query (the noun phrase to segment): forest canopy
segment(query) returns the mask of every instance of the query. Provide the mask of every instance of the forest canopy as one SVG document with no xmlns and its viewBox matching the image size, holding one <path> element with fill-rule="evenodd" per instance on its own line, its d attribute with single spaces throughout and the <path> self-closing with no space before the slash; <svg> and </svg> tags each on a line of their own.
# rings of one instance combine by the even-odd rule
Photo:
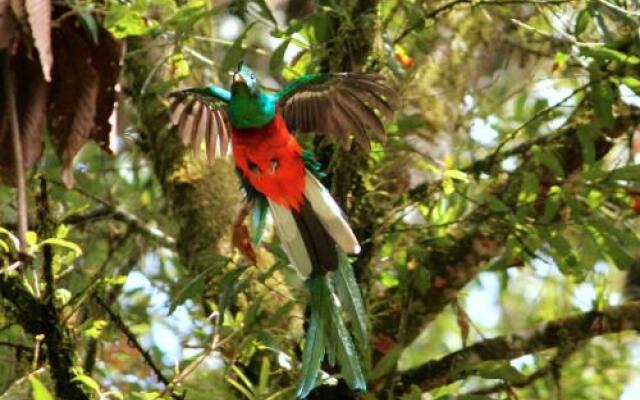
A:
<svg viewBox="0 0 640 400">
<path fill-rule="evenodd" d="M 640 7 L 636 0 L 237 0 L 225 1 L 175 0 L 0 0 L 0 398 L 44 400 L 121 399 L 228 399 L 271 400 L 296 398 L 312 298 L 290 263 L 270 222 L 258 245 L 232 159 L 208 161 L 200 143 L 187 149 L 170 119 L 171 91 L 214 84 L 227 89 L 240 61 L 251 67 L 268 93 L 306 74 L 337 72 L 379 74 L 401 97 L 391 119 L 384 119 L 385 140 L 374 135 L 368 151 L 355 143 L 346 147 L 327 136 L 297 135 L 303 149 L 315 154 L 324 183 L 341 206 L 363 249 L 351 261 L 364 302 L 370 340 L 363 362 L 368 391 L 355 393 L 346 383 L 342 371 L 325 359 L 311 399 L 640 399 L 640 222 Z"/>
</svg>

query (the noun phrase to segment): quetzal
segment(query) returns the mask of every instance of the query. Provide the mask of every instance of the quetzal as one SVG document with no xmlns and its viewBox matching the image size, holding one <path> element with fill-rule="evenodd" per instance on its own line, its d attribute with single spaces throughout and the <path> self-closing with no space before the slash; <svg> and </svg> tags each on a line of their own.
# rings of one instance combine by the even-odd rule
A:
<svg viewBox="0 0 640 400">
<path fill-rule="evenodd" d="M 233 76 L 230 91 L 213 85 L 200 88 L 194 88 L 172 93 L 171 114 L 185 145 L 192 145 L 195 152 L 200 149 L 204 140 L 209 161 L 227 155 L 230 142 L 239 175 L 250 203 L 253 207 L 252 226 L 260 233 L 264 224 L 266 209 L 270 210 L 282 248 L 309 288 L 311 312 L 303 354 L 301 378 L 298 387 L 297 396 L 304 399 L 314 387 L 325 355 L 331 365 L 339 364 L 342 377 L 355 390 L 366 390 L 366 384 L 358 353 L 343 317 L 345 310 L 361 354 L 368 351 L 367 323 L 362 299 L 346 254 L 359 254 L 360 247 L 339 206 L 319 180 L 317 163 L 309 153 L 302 150 L 293 133 L 311 133 L 333 135 L 345 148 L 350 145 L 352 135 L 357 143 L 367 150 L 371 147 L 366 131 L 370 131 L 380 139 L 385 139 L 385 130 L 379 116 L 391 117 L 399 99 L 395 91 L 383 84 L 381 75 L 362 73 L 325 73 L 304 75 L 273 94 L 263 92 L 253 72 L 241 63 Z"/>
</svg>

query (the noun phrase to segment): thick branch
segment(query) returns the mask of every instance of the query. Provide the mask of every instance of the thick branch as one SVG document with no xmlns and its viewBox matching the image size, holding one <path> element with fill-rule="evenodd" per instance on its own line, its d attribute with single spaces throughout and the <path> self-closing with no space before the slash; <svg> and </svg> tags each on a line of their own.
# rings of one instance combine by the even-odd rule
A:
<svg viewBox="0 0 640 400">
<path fill-rule="evenodd" d="M 51 375 L 55 383 L 55 390 L 57 398 L 68 400 L 90 400 L 89 396 L 82 390 L 81 383 L 72 379 L 76 378 L 71 370 L 74 365 L 74 351 L 69 334 L 65 328 L 60 325 L 57 311 L 51 303 L 45 303 L 40 299 L 36 298 L 30 293 L 17 276 L 0 275 L 0 296 L 10 302 L 15 310 L 15 316 L 25 331 L 34 336 L 42 334 L 47 348 L 47 354 L 51 370 Z"/>
<path fill-rule="evenodd" d="M 401 387 L 406 388 L 414 384 L 419 386 L 424 390 L 429 390 L 452 382 L 464 377 L 466 372 L 479 362 L 495 360 L 507 360 L 553 348 L 570 345 L 602 335 L 630 330 L 640 330 L 640 302 L 632 302 L 626 304 L 601 311 L 592 311 L 582 314 L 549 322 L 534 329 L 520 332 L 482 341 L 461 350 L 449 354 L 441 359 L 429 362 L 417 368 L 404 372 L 401 378 Z"/>
</svg>

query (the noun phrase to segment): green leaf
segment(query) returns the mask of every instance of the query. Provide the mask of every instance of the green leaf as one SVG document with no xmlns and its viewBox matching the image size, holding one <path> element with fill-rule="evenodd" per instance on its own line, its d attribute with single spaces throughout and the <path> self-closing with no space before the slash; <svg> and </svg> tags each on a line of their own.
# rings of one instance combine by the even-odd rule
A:
<svg viewBox="0 0 640 400">
<path fill-rule="evenodd" d="M 168 311 L 168 315 L 171 315 L 177 307 L 183 304 L 189 299 L 194 298 L 196 294 L 200 293 L 204 287 L 204 278 L 209 274 L 220 269 L 226 264 L 226 260 L 214 262 L 214 265 L 206 269 L 196 276 L 183 287 L 175 298 L 171 303 Z"/>
<path fill-rule="evenodd" d="M 523 174 L 521 188 L 518 194 L 517 205 L 518 205 L 517 212 L 517 216 L 523 216 L 528 214 L 533 207 L 538 195 L 540 185 L 538 176 L 534 173 L 526 170 Z"/>
<path fill-rule="evenodd" d="M 394 345 L 380 360 L 373 368 L 368 375 L 368 381 L 374 381 L 390 373 L 395 367 L 401 355 L 403 350 L 402 346 L 398 345 Z"/>
<path fill-rule="evenodd" d="M 623 84 L 633 91 L 635 94 L 640 95 L 640 80 L 637 79 L 633 77 L 625 77 L 621 79 L 621 83 Z"/>
<path fill-rule="evenodd" d="M 258 389 L 258 394 L 267 394 L 269 390 L 269 378 L 271 370 L 270 361 L 269 356 L 263 356 L 260 371 Z"/>
<path fill-rule="evenodd" d="M 415 272 L 414 281 L 414 286 L 418 292 L 422 295 L 426 294 L 427 290 L 431 287 L 431 277 L 429 272 L 426 268 L 422 267 L 418 267 Z"/>
<path fill-rule="evenodd" d="M 274 16 L 270 8 L 266 2 L 265 0 L 252 0 L 252 2 L 258 6 L 260 15 L 268 20 L 273 23 L 274 27 L 278 27 L 277 21 Z"/>
<path fill-rule="evenodd" d="M 542 217 L 540 222 L 547 224 L 553 221 L 557 213 L 560 208 L 562 199 L 560 186 L 554 185 L 549 188 Z"/>
<path fill-rule="evenodd" d="M 422 398 L 422 391 L 418 385 L 412 384 L 408 393 L 404 394 L 401 398 L 400 400 L 421 400 Z"/>
<path fill-rule="evenodd" d="M 284 63 L 283 60 L 286 51 L 290 43 L 290 40 L 285 40 L 275 49 L 271 57 L 269 65 L 270 72 L 275 76 L 279 76 Z"/>
<path fill-rule="evenodd" d="M 599 119 L 599 122 L 605 127 L 610 129 L 614 127 L 615 123 L 612 111 L 613 100 L 614 98 L 613 92 L 608 82 L 599 81 L 593 84 L 589 93 L 589 97 L 594 108 L 594 110 Z"/>
<path fill-rule="evenodd" d="M 82 375 L 78 375 L 71 381 L 76 381 L 80 382 L 87 387 L 95 392 L 95 393 L 100 394 L 100 389 L 99 385 L 94 379 L 87 375 L 81 374 Z"/>
<path fill-rule="evenodd" d="M 2 250 L 7 253 L 11 252 L 10 251 L 10 248 L 7 242 L 3 240 L 0 239 L 0 250 Z"/>
<path fill-rule="evenodd" d="M 220 314 L 223 315 L 231 303 L 234 297 L 249 284 L 249 279 L 240 279 L 240 277 L 244 271 L 249 267 L 247 266 L 241 266 L 243 267 L 238 267 L 226 273 L 222 278 L 220 282 L 220 286 L 222 289 L 219 295 L 218 304 Z"/>
<path fill-rule="evenodd" d="M 571 245 L 561 232 L 555 231 L 551 231 L 543 227 L 537 227 L 538 234 L 550 245 L 550 252 L 558 267 L 565 275 L 572 275 L 579 278 L 583 277 L 585 271 L 580 271 L 578 268 L 578 259 Z"/>
<path fill-rule="evenodd" d="M 26 240 L 27 244 L 29 247 L 36 246 L 36 245 L 38 241 L 38 234 L 34 231 L 28 231 L 26 234 Z"/>
<path fill-rule="evenodd" d="M 399 285 L 399 281 L 398 278 L 391 272 L 386 270 L 381 272 L 381 281 L 382 285 L 386 288 L 391 288 L 395 287 Z"/>
<path fill-rule="evenodd" d="M 580 50 L 582 55 L 593 58 L 599 61 L 616 61 L 627 64 L 634 65 L 640 64 L 640 58 L 636 56 L 627 54 L 604 46 L 584 46 L 580 48 Z"/>
<path fill-rule="evenodd" d="M 487 205 L 491 211 L 499 213 L 506 213 L 511 212 L 511 209 L 507 206 L 499 199 L 493 195 L 489 195 L 488 199 L 487 200 Z"/>
<path fill-rule="evenodd" d="M 13 233 L 6 229 L 2 227 L 0 227 L 0 234 L 4 234 L 4 235 L 8 236 L 15 250 L 18 250 L 20 247 L 20 242 L 16 235 L 13 234 Z"/>
<path fill-rule="evenodd" d="M 42 384 L 40 380 L 33 375 L 29 375 L 29 381 L 31 385 L 32 389 L 33 400 L 53 400 L 52 396 L 46 387 Z"/>
<path fill-rule="evenodd" d="M 574 36 L 578 37 L 580 35 L 587 29 L 592 19 L 588 9 L 582 9 L 579 13 L 576 19 L 574 31 Z"/>
<path fill-rule="evenodd" d="M 553 152 L 548 150 L 540 150 L 535 152 L 535 156 L 537 161 L 542 165 L 548 169 L 554 176 L 559 177 L 564 177 L 564 170 L 560 162 Z"/>
<path fill-rule="evenodd" d="M 505 361 L 486 361 L 475 365 L 472 369 L 478 371 L 480 376 L 486 379 L 498 379 L 507 381 L 516 384 L 526 381 L 526 377 L 515 368 Z"/>
<path fill-rule="evenodd" d="M 608 175 L 608 177 L 614 180 L 640 181 L 640 165 L 632 165 L 630 166 L 623 167 L 616 169 L 612 170 Z"/>
<path fill-rule="evenodd" d="M 601 220 L 593 215 L 589 222 L 589 231 L 596 242 L 604 253 L 611 258 L 618 268 L 623 269 L 629 268 L 635 261 L 634 257 L 631 256 L 618 240 L 625 233 L 615 228 L 611 222 Z M 627 238 L 627 242 L 630 241 L 634 242 L 638 238 Z"/>
<path fill-rule="evenodd" d="M 81 256 L 83 253 L 81 247 L 76 244 L 72 242 L 63 239 L 57 238 L 48 238 L 39 243 L 40 248 L 45 245 L 50 245 L 65 248 L 72 251 L 76 257 Z"/>
<path fill-rule="evenodd" d="M 257 24 L 254 22 L 248 24 L 244 31 L 238 36 L 230 48 L 228 49 L 226 54 L 221 63 L 219 70 L 222 76 L 226 76 L 228 71 L 235 70 L 240 61 L 243 59 L 245 52 L 243 45 L 244 40 L 248 34 L 250 30 Z"/>
<path fill-rule="evenodd" d="M 588 125 L 582 125 L 578 127 L 576 131 L 577 137 L 581 147 L 581 150 L 583 166 L 590 166 L 594 164 L 596 156 L 595 151 L 595 140 L 599 137 L 601 133 L 599 128 L 593 124 Z"/>
<path fill-rule="evenodd" d="M 103 333 L 105 328 L 108 326 L 108 322 L 104 320 L 94 320 L 89 328 L 86 329 L 82 332 L 93 339 L 98 339 L 102 334 Z"/>
<path fill-rule="evenodd" d="M 96 21 L 94 17 L 90 12 L 83 11 L 76 13 L 77 17 L 80 22 L 80 24 L 89 35 L 91 39 L 94 44 L 98 45 L 98 26 Z"/>
<path fill-rule="evenodd" d="M 117 13 L 113 12 L 108 13 L 105 21 L 105 25 L 115 38 L 122 39 L 128 37 L 141 36 L 146 34 L 149 30 L 144 18 L 140 13 L 131 10 L 125 6 L 118 6 L 118 10 Z M 110 4 L 118 4 L 114 2 Z"/>
</svg>

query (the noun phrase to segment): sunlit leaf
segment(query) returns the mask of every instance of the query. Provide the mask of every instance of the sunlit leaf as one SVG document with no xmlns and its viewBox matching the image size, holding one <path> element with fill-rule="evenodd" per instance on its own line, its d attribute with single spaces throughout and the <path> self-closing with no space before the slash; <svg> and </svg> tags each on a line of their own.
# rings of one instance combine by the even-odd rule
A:
<svg viewBox="0 0 640 400">
<path fill-rule="evenodd" d="M 236 70 L 239 63 L 243 58 L 245 53 L 244 47 L 243 47 L 245 38 L 253 27 L 255 26 L 255 21 L 246 26 L 244 30 L 235 40 L 231 47 L 227 51 L 224 58 L 221 63 L 219 70 L 223 77 L 229 71 Z"/>
<path fill-rule="evenodd" d="M 76 244 L 72 242 L 63 239 L 57 238 L 48 238 L 39 243 L 39 246 L 50 245 L 63 248 L 70 250 L 77 256 L 81 256 L 83 253 L 81 247 Z"/>
<path fill-rule="evenodd" d="M 53 397 L 46 387 L 42 383 L 36 376 L 32 375 L 28 377 L 32 388 L 33 400 L 53 400 Z"/>
<path fill-rule="evenodd" d="M 283 59 L 290 42 L 289 40 L 285 40 L 275 49 L 272 55 L 270 60 L 269 67 L 271 73 L 277 76 L 282 68 L 284 63 Z"/>
</svg>

